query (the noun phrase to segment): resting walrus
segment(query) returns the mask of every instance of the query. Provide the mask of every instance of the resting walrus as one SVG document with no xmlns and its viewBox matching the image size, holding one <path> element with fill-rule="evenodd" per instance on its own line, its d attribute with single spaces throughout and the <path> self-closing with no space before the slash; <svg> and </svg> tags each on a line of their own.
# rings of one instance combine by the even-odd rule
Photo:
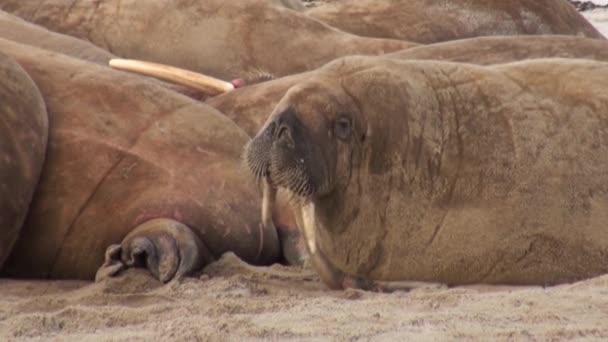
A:
<svg viewBox="0 0 608 342">
<path fill-rule="evenodd" d="M 84 39 L 123 58 L 139 59 L 171 65 L 229 80 L 263 72 L 278 76 L 314 69 L 340 56 L 355 54 L 368 54 L 375 55 L 399 50 L 418 45 L 402 41 L 362 37 L 341 31 L 280 5 L 275 1 L 243 0 L 236 1 L 214 0 L 197 1 L 185 0 L 163 0 L 149 1 L 127 0 L 56 0 L 44 1 L 0 0 L 0 8 L 26 20 L 43 26 L 51 30 Z"/>
<path fill-rule="evenodd" d="M 337 59 L 306 80 L 289 89 L 263 127 L 246 148 L 245 160 L 253 175 L 266 184 L 265 202 L 270 204 L 277 187 L 291 192 L 299 226 L 305 236 L 313 264 L 328 287 L 397 288 L 412 280 L 456 285 L 476 283 L 497 284 L 559 284 L 608 273 L 608 92 L 608 63 L 573 59 L 541 59 L 487 67 L 436 61 L 407 61 L 356 56 Z"/>
<path fill-rule="evenodd" d="M 49 137 L 46 152 L 34 138 L 18 137 L 16 151 L 0 149 L 24 164 L 0 179 L 0 191 L 8 185 L 13 196 L 0 198 L 2 204 L 7 197 L 10 206 L 27 199 L 23 193 L 36 189 L 33 200 L 27 209 L 27 217 L 10 255 L 0 270 L 3 275 L 14 277 L 62 278 L 92 279 L 102 262 L 108 245 L 107 262 L 97 275 L 101 277 L 114 274 L 127 266 L 144 265 L 163 281 L 186 275 L 226 251 L 233 251 L 249 263 L 268 264 L 279 261 L 281 249 L 275 227 L 262 226 L 259 208 L 261 196 L 242 171 L 240 159 L 242 147 L 250 139 L 239 127 L 212 108 L 162 87 L 156 82 L 63 55 L 0 39 L 0 50 L 17 61 L 34 81 L 41 94 L 48 113 Z M 18 93 L 8 93 L 9 103 L 16 103 L 15 111 L 28 123 L 24 110 L 41 106 L 35 86 Z M 1 78 L 0 87 L 16 87 L 17 79 Z M 0 242 L 14 235 L 13 230 L 0 232 Z M 44 159 L 44 165 L 39 179 L 31 180 Z M 0 222 L 11 213 L 0 208 Z M 20 132 L 12 125 L 7 127 L 8 134 Z M 38 138 L 45 141 L 44 131 L 38 129 Z M 42 114 L 30 112 L 30 121 Z M 28 162 L 28 152 L 35 158 Z"/>
<path fill-rule="evenodd" d="M 399 39 L 425 44 L 479 36 L 557 34 L 582 36 L 592 38 L 605 38 L 566 0 L 471 0 L 467 1 L 433 0 L 401 1 L 395 0 L 341 0 L 322 4 L 305 12 L 310 16 L 337 28 L 363 36 Z"/>
</svg>

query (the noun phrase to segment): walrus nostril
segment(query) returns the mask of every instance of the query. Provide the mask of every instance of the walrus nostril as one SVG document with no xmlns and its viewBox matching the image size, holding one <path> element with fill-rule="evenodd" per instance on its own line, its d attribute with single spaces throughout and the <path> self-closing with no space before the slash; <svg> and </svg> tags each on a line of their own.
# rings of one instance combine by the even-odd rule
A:
<svg viewBox="0 0 608 342">
<path fill-rule="evenodd" d="M 288 129 L 285 125 L 281 125 L 279 128 L 277 136 L 280 139 L 284 137 L 288 130 Z"/>
<path fill-rule="evenodd" d="M 275 122 L 271 122 L 266 129 L 265 132 L 269 137 L 274 137 L 276 129 L 277 124 Z"/>
</svg>

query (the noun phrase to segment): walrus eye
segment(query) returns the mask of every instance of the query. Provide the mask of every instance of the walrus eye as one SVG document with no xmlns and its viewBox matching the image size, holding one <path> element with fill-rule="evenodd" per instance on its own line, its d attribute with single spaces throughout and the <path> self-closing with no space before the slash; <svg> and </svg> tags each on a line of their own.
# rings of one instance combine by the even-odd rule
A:
<svg viewBox="0 0 608 342">
<path fill-rule="evenodd" d="M 352 127 L 351 122 L 348 118 L 344 117 L 340 117 L 335 123 L 334 130 L 335 135 L 341 140 L 345 140 L 349 138 L 352 132 Z"/>
</svg>

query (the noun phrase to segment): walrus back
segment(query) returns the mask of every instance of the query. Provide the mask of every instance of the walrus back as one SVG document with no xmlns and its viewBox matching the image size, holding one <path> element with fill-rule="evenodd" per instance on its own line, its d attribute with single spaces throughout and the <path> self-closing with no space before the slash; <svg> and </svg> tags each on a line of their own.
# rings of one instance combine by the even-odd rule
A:
<svg viewBox="0 0 608 342">
<path fill-rule="evenodd" d="M 37 87 L 23 68 L 12 59 L 0 53 L 0 271 L 18 238 L 36 187 L 38 183 L 44 159 L 47 142 L 48 128 L 47 114 L 42 97 Z"/>
<path fill-rule="evenodd" d="M 487 67 L 434 61 L 398 61 L 381 58 L 352 57 L 326 67 L 334 72 L 342 69 L 339 82 L 359 104 L 372 133 L 366 140 L 367 147 L 361 167 L 353 171 L 352 194 L 342 194 L 343 206 L 358 215 L 327 216 L 321 219 L 329 228 L 320 232 L 319 246 L 343 272 L 378 280 L 410 280 L 460 284 L 481 283 L 504 284 L 560 284 L 608 273 L 608 104 L 608 63 L 573 59 L 541 59 Z M 356 64 L 370 65 L 367 72 Z M 348 70 L 359 70 L 351 76 Z"/>
</svg>

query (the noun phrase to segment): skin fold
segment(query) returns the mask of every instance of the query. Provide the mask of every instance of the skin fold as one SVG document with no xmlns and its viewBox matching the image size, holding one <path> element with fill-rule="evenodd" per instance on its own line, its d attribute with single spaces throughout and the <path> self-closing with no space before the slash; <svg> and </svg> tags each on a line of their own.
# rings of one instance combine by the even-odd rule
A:
<svg viewBox="0 0 608 342">
<path fill-rule="evenodd" d="M 606 39 L 566 0 L 472 0 L 466 1 L 432 0 L 402 1 L 396 0 L 341 0 L 322 4 L 307 11 L 308 15 L 345 31 L 364 36 L 399 39 L 426 44 L 480 36 L 557 34 L 579 36 L 591 38 Z"/>
</svg>

